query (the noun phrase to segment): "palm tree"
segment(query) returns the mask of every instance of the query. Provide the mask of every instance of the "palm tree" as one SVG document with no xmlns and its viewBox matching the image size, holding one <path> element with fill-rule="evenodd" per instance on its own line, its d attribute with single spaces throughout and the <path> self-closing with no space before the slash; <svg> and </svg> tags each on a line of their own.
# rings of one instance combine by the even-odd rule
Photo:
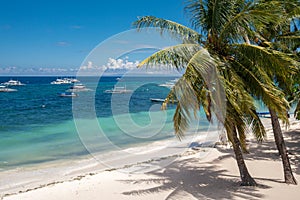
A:
<svg viewBox="0 0 300 200">
<path fill-rule="evenodd" d="M 297 74 L 293 77 L 294 83 L 293 85 L 291 94 L 290 95 L 289 94 L 290 104 L 294 104 L 294 102 L 296 106 L 295 108 L 294 115 L 297 120 L 300 120 L 300 73 Z M 299 57 L 300 59 L 300 56 Z"/>
<path fill-rule="evenodd" d="M 260 142 L 265 137 L 265 130 L 255 110 L 253 96 L 260 97 L 268 107 L 272 108 L 283 119 L 288 119 L 284 114 L 288 105 L 281 90 L 276 87 L 268 72 L 274 68 L 279 71 L 289 73 L 285 65 L 279 63 L 291 64 L 291 59 L 281 52 L 256 45 L 250 43 L 249 38 L 255 35 L 257 30 L 265 27 L 270 23 L 275 23 L 280 16 L 275 12 L 268 12 L 266 8 L 272 6 L 273 11 L 277 8 L 268 2 L 258 4 L 249 1 L 235 0 L 231 1 L 217 0 L 189 0 L 185 8 L 189 15 L 191 23 L 195 30 L 171 21 L 151 16 L 146 16 L 139 19 L 133 24 L 139 29 L 146 27 L 157 27 L 162 33 L 167 32 L 174 37 L 182 38 L 182 44 L 164 49 L 145 59 L 140 65 L 152 66 L 158 64 L 165 64 L 176 67 L 178 70 L 185 69 L 185 73 L 172 90 L 167 98 L 166 103 L 175 95 L 179 100 L 174 117 L 175 134 L 181 139 L 189 124 L 189 120 L 193 117 L 191 111 L 195 112 L 202 107 L 206 113 L 207 119 L 211 121 L 213 112 L 225 127 L 227 135 L 233 146 L 242 181 L 241 185 L 257 185 L 249 173 L 244 161 L 242 151 L 246 151 L 245 138 L 246 127 L 252 122 L 252 131 Z M 220 103 L 221 100 L 216 92 L 215 85 L 224 86 L 225 103 Z M 217 105 L 226 105 L 226 109 L 217 107 Z M 216 74 L 212 79 L 211 74 Z"/>
<path fill-rule="evenodd" d="M 283 1 L 282 8 L 282 17 L 278 22 L 271 24 L 267 28 L 262 31 L 259 31 L 259 35 L 257 35 L 256 42 L 261 46 L 266 46 L 269 48 L 275 49 L 283 52 L 288 53 L 294 58 L 296 50 L 299 46 L 300 36 L 295 17 L 300 17 L 299 0 L 290 0 L 288 1 Z M 293 175 L 289 159 L 287 150 L 282 132 L 278 118 L 278 114 L 271 108 L 269 108 L 275 141 L 278 150 L 281 157 L 283 166 L 285 182 L 289 184 L 297 184 L 297 182 Z M 292 86 L 293 82 L 294 75 L 292 74 L 289 75 L 275 70 L 272 72 L 270 72 L 270 76 L 274 78 L 277 83 L 276 84 L 285 91 L 286 95 L 293 96 Z"/>
</svg>

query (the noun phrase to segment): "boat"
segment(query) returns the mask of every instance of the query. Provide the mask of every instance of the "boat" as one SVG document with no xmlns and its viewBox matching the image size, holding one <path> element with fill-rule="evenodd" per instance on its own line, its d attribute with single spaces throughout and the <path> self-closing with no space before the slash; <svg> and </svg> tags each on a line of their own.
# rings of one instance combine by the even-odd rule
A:
<svg viewBox="0 0 300 200">
<path fill-rule="evenodd" d="M 150 98 L 150 101 L 153 102 L 157 103 L 161 103 L 165 102 L 165 99 L 155 98 Z M 178 103 L 178 100 L 171 100 L 173 99 L 169 100 L 169 103 Z"/>
<path fill-rule="evenodd" d="M 268 112 L 257 112 L 257 115 L 260 117 L 264 117 L 265 118 L 270 116 L 270 112 L 266 111 Z"/>
<path fill-rule="evenodd" d="M 67 78 L 63 78 L 65 79 L 56 79 L 56 80 L 51 82 L 50 84 L 58 85 L 65 84 L 72 84 L 71 80 Z"/>
<path fill-rule="evenodd" d="M 87 88 L 86 87 L 86 86 L 80 83 L 81 84 L 75 84 L 72 86 L 67 90 L 65 91 L 68 92 L 80 92 L 91 91 L 91 89 Z"/>
<path fill-rule="evenodd" d="M 151 102 L 159 102 L 160 103 L 165 101 L 165 99 L 154 98 L 150 98 Z"/>
<path fill-rule="evenodd" d="M 0 85 L 0 92 L 15 92 L 18 90 L 10 88 L 9 88 L 3 85 Z"/>
<path fill-rule="evenodd" d="M 174 87 L 175 83 L 171 82 L 167 82 L 163 84 L 159 84 L 159 86 L 164 87 L 168 87 L 166 88 L 172 89 Z"/>
<path fill-rule="evenodd" d="M 21 86 L 26 85 L 20 82 L 21 81 L 13 80 L 12 79 L 7 82 L 2 83 L 3 85 L 8 86 Z"/>
<path fill-rule="evenodd" d="M 117 94 L 126 93 L 130 93 L 133 91 L 131 90 L 127 90 L 126 87 L 127 86 L 121 87 L 114 86 L 114 88 L 110 90 L 106 90 L 103 92 L 107 93 L 111 93 L 115 94 L 116 93 Z"/>
<path fill-rule="evenodd" d="M 79 95 L 73 92 L 63 92 L 65 93 L 60 93 L 59 96 L 62 97 L 78 97 Z"/>
<path fill-rule="evenodd" d="M 79 83 L 80 81 L 78 79 L 74 78 L 67 78 L 67 80 L 68 80 L 72 83 Z"/>
<path fill-rule="evenodd" d="M 180 79 L 176 78 L 178 79 L 171 80 L 162 84 L 160 84 L 158 85 L 162 87 L 166 87 L 170 89 L 171 89 L 175 86 L 176 82 Z"/>
</svg>

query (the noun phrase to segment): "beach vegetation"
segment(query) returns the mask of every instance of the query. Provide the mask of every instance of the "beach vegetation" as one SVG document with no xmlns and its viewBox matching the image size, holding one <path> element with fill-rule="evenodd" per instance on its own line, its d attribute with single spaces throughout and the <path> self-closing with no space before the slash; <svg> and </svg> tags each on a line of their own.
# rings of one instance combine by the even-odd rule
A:
<svg viewBox="0 0 300 200">
<path fill-rule="evenodd" d="M 285 93 L 286 97 L 290 104 L 298 97 L 298 82 L 297 78 L 299 75 L 299 65 L 297 56 L 297 49 L 299 48 L 300 40 L 299 28 L 300 4 L 299 0 L 293 0 L 291 1 L 281 1 L 277 3 L 275 1 L 274 5 L 281 10 L 281 16 L 276 23 L 270 23 L 265 29 L 257 31 L 257 36 L 255 41 L 258 46 L 263 46 L 267 43 L 269 49 L 274 49 L 282 52 L 294 60 L 294 69 L 281 71 L 274 70 L 270 72 L 270 76 L 278 87 Z M 274 111 L 270 106 L 269 109 L 275 142 L 282 160 L 285 182 L 288 184 L 297 184 L 297 182 L 293 175 L 292 169 L 291 167 L 287 149 L 279 120 L 278 113 Z M 296 108 L 296 117 L 297 119 L 298 106 Z M 289 65 L 285 63 L 286 67 L 288 69 Z M 287 109 L 287 117 L 289 115 Z M 281 117 L 284 121 L 286 120 Z"/>
<path fill-rule="evenodd" d="M 289 104 L 282 89 L 277 85 L 273 78 L 282 79 L 282 83 L 287 83 L 292 74 L 296 72 L 297 63 L 293 57 L 280 49 L 271 47 L 272 41 L 260 37 L 265 30 L 279 31 L 275 25 L 282 21 L 282 5 L 285 1 L 254 1 L 234 0 L 230 1 L 218 0 L 190 0 L 185 2 L 185 10 L 190 20 L 191 28 L 172 21 L 152 16 L 144 16 L 134 22 L 134 26 L 140 30 L 143 28 L 154 27 L 163 34 L 167 34 L 181 40 L 180 44 L 160 50 L 141 62 L 139 66 L 154 67 L 162 65 L 169 67 L 174 67 L 180 71 L 184 70 L 184 73 L 172 89 L 163 105 L 164 109 L 173 97 L 179 100 L 173 117 L 175 133 L 181 139 L 189 126 L 191 118 L 196 117 L 195 113 L 202 108 L 205 112 L 208 121 L 213 122 L 213 115 L 224 126 L 229 140 L 232 144 L 240 173 L 241 185 L 250 186 L 258 185 L 251 176 L 244 161 L 243 154 L 248 152 L 246 144 L 246 134 L 249 127 L 260 143 L 266 135 L 264 127 L 258 115 L 254 102 L 255 97 L 261 100 L 279 119 L 288 124 L 287 112 Z"/>
</svg>

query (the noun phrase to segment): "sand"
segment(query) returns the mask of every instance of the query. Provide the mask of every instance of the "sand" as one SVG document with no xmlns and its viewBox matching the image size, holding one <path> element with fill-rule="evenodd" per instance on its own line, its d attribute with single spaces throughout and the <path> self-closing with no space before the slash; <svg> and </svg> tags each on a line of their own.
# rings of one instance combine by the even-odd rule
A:
<svg viewBox="0 0 300 200">
<path fill-rule="evenodd" d="M 266 140 L 261 144 L 257 144 L 253 137 L 249 137 L 250 154 L 244 156 L 248 169 L 259 185 L 258 187 L 243 187 L 239 186 L 240 179 L 238 170 L 231 146 L 220 145 L 213 148 L 191 148 L 179 155 L 172 155 L 159 159 L 132 165 L 108 171 L 95 172 L 88 174 L 77 175 L 69 180 L 64 180 L 58 183 L 50 182 L 48 184 L 25 189 L 18 192 L 2 193 L 3 200 L 53 200 L 62 199 L 67 200 L 122 199 L 126 200 L 145 199 L 177 199 L 250 199 L 299 199 L 300 195 L 300 186 L 288 185 L 284 183 L 281 161 L 276 149 L 272 135 L 271 127 L 269 123 L 270 119 L 264 119 L 268 130 L 268 134 Z M 300 182 L 300 122 L 291 118 L 291 126 L 285 131 L 284 135 L 289 152 L 292 165 L 296 179 Z M 142 170 L 154 166 L 165 166 L 163 167 L 157 167 L 155 170 L 143 173 Z M 170 163 L 166 166 L 162 163 Z"/>
</svg>

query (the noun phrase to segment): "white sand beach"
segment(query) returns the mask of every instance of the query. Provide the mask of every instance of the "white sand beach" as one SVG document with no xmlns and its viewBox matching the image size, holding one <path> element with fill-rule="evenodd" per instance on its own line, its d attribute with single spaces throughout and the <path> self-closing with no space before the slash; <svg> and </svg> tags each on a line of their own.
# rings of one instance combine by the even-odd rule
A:
<svg viewBox="0 0 300 200">
<path fill-rule="evenodd" d="M 277 152 L 272 135 L 270 123 L 270 119 L 263 119 L 267 126 L 268 134 L 266 140 L 261 144 L 257 144 L 253 137 L 249 137 L 250 154 L 245 155 L 248 169 L 259 185 L 258 187 L 243 187 L 239 186 L 239 174 L 232 150 L 229 146 L 218 146 L 215 148 L 191 148 L 182 155 L 172 156 L 120 168 L 114 170 L 86 173 L 86 171 L 81 175 L 77 175 L 66 180 L 61 180 L 61 177 L 54 181 L 41 185 L 33 185 L 21 188 L 17 191 L 2 191 L 0 196 L 4 200 L 55 200 L 60 199 L 71 200 L 118 199 L 130 200 L 145 199 L 214 199 L 285 199 L 290 200 L 295 199 L 299 199 L 300 193 L 300 185 L 295 186 L 283 183 L 283 172 L 280 158 Z M 296 179 L 300 182 L 300 122 L 291 118 L 291 124 L 284 134 L 289 152 L 292 165 Z M 172 158 L 174 160 L 168 165 L 146 173 L 136 173 L 140 169 L 153 165 L 159 166 L 164 162 L 169 162 Z"/>
</svg>

